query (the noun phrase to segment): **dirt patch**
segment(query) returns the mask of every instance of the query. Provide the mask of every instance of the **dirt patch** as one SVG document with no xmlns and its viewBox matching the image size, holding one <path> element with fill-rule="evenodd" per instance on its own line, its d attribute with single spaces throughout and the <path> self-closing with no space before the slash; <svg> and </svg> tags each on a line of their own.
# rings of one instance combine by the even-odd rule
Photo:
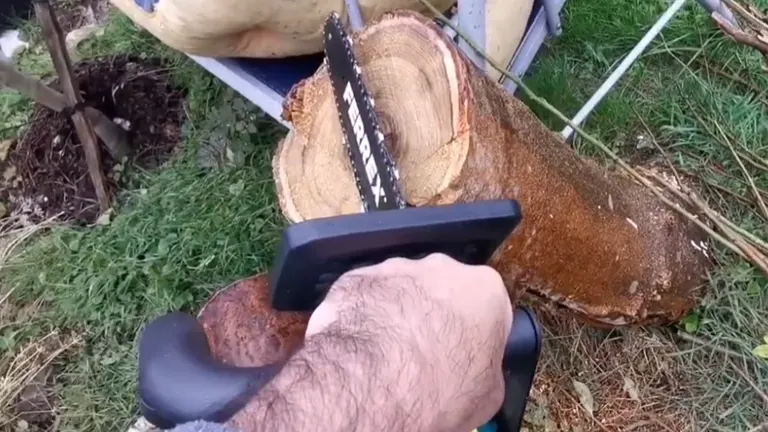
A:
<svg viewBox="0 0 768 432">
<path fill-rule="evenodd" d="M 0 193 L 0 201 L 8 203 L 13 216 L 22 216 L 33 224 L 59 214 L 63 220 L 91 223 L 98 217 L 98 206 L 94 189 L 88 175 L 83 150 L 71 120 L 67 117 L 41 106 L 35 106 L 30 127 L 11 148 L 6 164 L 0 163 L 0 182 L 5 184 Z M 134 153 L 129 165 L 151 170 L 169 159 L 182 141 L 181 125 L 183 92 L 171 86 L 168 75 L 169 71 L 160 61 L 121 56 L 80 63 L 75 68 L 81 93 L 88 104 L 100 110 L 128 131 Z M 121 162 L 113 160 L 102 145 L 102 160 L 111 194 L 117 189 L 126 166 Z"/>
<path fill-rule="evenodd" d="M 664 332 L 635 329 L 624 329 L 607 331 L 586 327 L 561 312 L 547 311 L 536 307 L 545 335 L 545 342 L 526 417 L 526 424 L 530 431 L 563 432 L 592 431 L 641 431 L 645 432 L 666 431 L 682 432 L 695 430 L 694 411 L 691 406 L 691 382 L 674 355 L 678 350 L 676 345 Z"/>
</svg>

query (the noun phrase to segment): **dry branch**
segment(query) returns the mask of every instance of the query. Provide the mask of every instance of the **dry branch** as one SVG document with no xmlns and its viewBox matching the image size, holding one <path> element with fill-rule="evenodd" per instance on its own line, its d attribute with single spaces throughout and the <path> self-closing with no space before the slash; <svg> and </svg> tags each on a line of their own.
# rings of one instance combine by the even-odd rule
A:
<svg viewBox="0 0 768 432">
<path fill-rule="evenodd" d="M 734 40 L 740 43 L 758 50 L 764 57 L 766 64 L 763 68 L 768 72 L 768 19 L 752 7 L 746 7 L 734 0 L 724 0 L 727 6 L 738 16 L 743 27 L 739 29 L 733 25 L 726 19 L 716 12 L 712 14 L 712 18 L 716 21 L 721 30 Z"/>
<path fill-rule="evenodd" d="M 700 245 L 704 235 L 692 222 L 680 217 L 644 187 L 620 174 L 612 173 L 580 157 L 556 135 L 546 128 L 522 102 L 512 97 L 464 58 L 438 27 L 415 13 L 392 13 L 356 35 L 356 51 L 391 150 L 400 168 L 401 182 L 409 202 L 414 205 L 435 205 L 503 198 L 518 199 L 525 213 L 522 226 L 499 250 L 491 264 L 502 274 L 513 298 L 517 298 L 524 288 L 578 312 L 583 317 L 608 325 L 662 322 L 679 318 L 695 305 L 709 265 Z M 291 222 L 359 211 L 359 199 L 345 151 L 326 68 L 322 67 L 315 75 L 295 87 L 287 99 L 284 116 L 295 126 L 279 147 L 272 163 L 282 209 Z"/>
</svg>

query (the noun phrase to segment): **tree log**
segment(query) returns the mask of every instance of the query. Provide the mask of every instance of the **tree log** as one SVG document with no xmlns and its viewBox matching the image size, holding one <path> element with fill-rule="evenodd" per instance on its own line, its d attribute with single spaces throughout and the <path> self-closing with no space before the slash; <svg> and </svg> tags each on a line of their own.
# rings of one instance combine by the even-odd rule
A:
<svg viewBox="0 0 768 432">
<path fill-rule="evenodd" d="M 281 312 L 275 311 L 270 305 L 269 282 L 265 273 L 232 283 L 214 294 L 198 314 L 198 319 L 205 331 L 214 357 L 226 364 L 245 367 L 258 366 L 284 362 L 298 347 L 303 340 L 310 313 Z"/>
<path fill-rule="evenodd" d="M 579 157 L 560 137 L 545 127 L 525 105 L 476 69 L 432 22 L 413 12 L 389 13 L 354 36 L 356 54 L 373 98 L 389 148 L 399 167 L 402 186 L 409 204 L 422 206 L 505 198 L 518 199 L 524 213 L 522 225 L 502 245 L 489 263 L 501 273 L 513 300 L 526 292 L 572 310 L 578 316 L 592 323 L 612 326 L 667 323 L 679 319 L 695 306 L 703 291 L 708 265 L 704 233 L 633 180 Z M 360 201 L 341 132 L 326 67 L 322 66 L 314 75 L 297 85 L 286 100 L 283 116 L 294 126 L 278 148 L 272 163 L 281 209 L 290 222 L 360 212 Z"/>
<path fill-rule="evenodd" d="M 132 0 L 109 0 L 113 5 L 124 13 L 134 22 L 154 35 L 166 45 L 189 54 L 217 57 L 254 57 L 258 58 L 285 57 L 323 52 L 322 30 L 325 19 L 332 12 L 337 12 L 346 23 L 348 19 L 345 2 L 341 0 L 303 0 L 281 1 L 223 0 L 213 2 L 206 0 L 159 0 L 155 2 L 139 2 Z M 533 0 L 487 0 L 485 5 L 486 51 L 492 59 L 501 64 L 507 64 L 521 41 L 532 9 Z M 428 12 L 419 0 L 358 0 L 364 20 L 372 20 L 391 10 L 402 9 Z M 447 11 L 457 0 L 428 0 L 438 10 Z"/>
<path fill-rule="evenodd" d="M 256 367 L 284 363 L 300 346 L 303 341 L 310 313 L 276 312 L 270 305 L 269 277 L 265 274 L 260 274 L 233 283 L 214 294 L 198 314 L 198 320 L 204 328 L 214 358 L 226 364 L 242 367 Z M 237 417 L 244 424 L 231 424 L 239 430 L 250 430 L 254 424 L 258 424 L 260 419 L 250 418 L 244 413 Z M 274 376 L 265 372 L 264 383 L 268 382 Z"/>
</svg>

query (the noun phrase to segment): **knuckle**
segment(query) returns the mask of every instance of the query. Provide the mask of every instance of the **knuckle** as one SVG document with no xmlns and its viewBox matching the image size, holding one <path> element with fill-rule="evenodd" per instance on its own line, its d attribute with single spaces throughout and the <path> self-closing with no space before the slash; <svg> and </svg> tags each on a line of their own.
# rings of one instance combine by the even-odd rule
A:
<svg viewBox="0 0 768 432">
<path fill-rule="evenodd" d="M 437 253 L 432 253 L 423 258 L 424 262 L 437 265 L 458 264 L 458 262 L 451 257 L 446 254 L 439 252 L 435 252 Z"/>
<path fill-rule="evenodd" d="M 408 258 L 400 257 L 392 257 L 387 259 L 378 265 L 392 267 L 401 267 L 411 265 L 415 261 Z"/>
<path fill-rule="evenodd" d="M 484 282 L 498 286 L 503 286 L 503 280 L 500 274 L 496 270 L 489 266 L 484 265 L 482 266 L 477 266 L 478 275 L 481 277 Z"/>
</svg>

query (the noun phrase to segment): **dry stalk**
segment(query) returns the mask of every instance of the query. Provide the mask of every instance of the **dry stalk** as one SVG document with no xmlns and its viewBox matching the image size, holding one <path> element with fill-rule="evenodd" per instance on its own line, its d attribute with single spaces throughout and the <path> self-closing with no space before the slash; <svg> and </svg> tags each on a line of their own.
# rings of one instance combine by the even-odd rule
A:
<svg viewBox="0 0 768 432">
<path fill-rule="evenodd" d="M 81 343 L 81 339 L 77 337 L 71 337 L 61 342 L 59 333 L 54 331 L 40 339 L 32 342 L 25 346 L 13 359 L 3 372 L 3 376 L 0 380 L 0 409 L 7 411 L 27 384 L 41 371 L 49 365 L 64 352 Z M 51 350 L 45 348 L 47 344 L 56 344 L 56 348 Z"/>
<path fill-rule="evenodd" d="M 735 253 L 751 262 L 768 276 L 768 257 L 749 243 L 744 235 L 740 234 L 737 230 L 729 227 L 735 225 L 713 210 L 705 203 L 692 195 L 684 200 L 693 203 L 721 232 L 716 232 L 695 215 L 686 210 L 678 203 L 671 200 L 655 185 L 646 177 L 641 174 L 622 159 L 597 138 L 586 132 L 578 125 L 543 98 L 534 93 L 523 81 L 511 74 L 489 57 L 485 51 L 469 38 L 453 23 L 427 0 L 418 0 L 442 23 L 452 29 L 461 37 L 495 69 L 508 79 L 512 80 L 531 99 L 568 125 L 585 140 L 599 149 L 618 165 L 639 182 L 645 186 L 664 203 L 709 234 L 709 236 Z M 678 196 L 679 190 L 665 182 L 664 188 Z M 768 40 L 761 42 L 765 44 L 761 52 L 768 54 Z"/>
<path fill-rule="evenodd" d="M 6 232 L 0 232 L 0 270 L 4 266 L 13 255 L 17 248 L 37 233 L 53 226 L 56 224 L 60 214 L 52 217 L 38 224 L 26 227 L 10 230 Z M 7 238 L 11 239 L 7 241 L 1 241 Z"/>
<path fill-rule="evenodd" d="M 754 48 L 764 56 L 766 63 L 763 67 L 764 71 L 768 71 L 768 20 L 753 7 L 746 7 L 734 0 L 724 0 L 727 6 L 741 18 L 745 28 L 736 28 L 726 19 L 716 12 L 712 14 L 712 17 L 718 25 L 720 29 L 738 43 Z"/>
<path fill-rule="evenodd" d="M 753 191 L 754 195 L 764 216 L 768 219 L 768 208 L 763 200 L 761 195 L 755 183 L 753 178 L 743 163 L 739 154 L 734 148 L 727 136 L 723 130 L 719 123 L 715 122 L 715 126 L 722 137 L 723 141 L 727 146 L 736 160 L 739 166 Z"/>
<path fill-rule="evenodd" d="M 732 359 L 728 357 L 727 360 L 732 368 L 738 373 L 761 398 L 764 402 L 767 408 L 768 406 L 768 394 L 766 394 L 742 368 L 737 365 Z"/>
</svg>

